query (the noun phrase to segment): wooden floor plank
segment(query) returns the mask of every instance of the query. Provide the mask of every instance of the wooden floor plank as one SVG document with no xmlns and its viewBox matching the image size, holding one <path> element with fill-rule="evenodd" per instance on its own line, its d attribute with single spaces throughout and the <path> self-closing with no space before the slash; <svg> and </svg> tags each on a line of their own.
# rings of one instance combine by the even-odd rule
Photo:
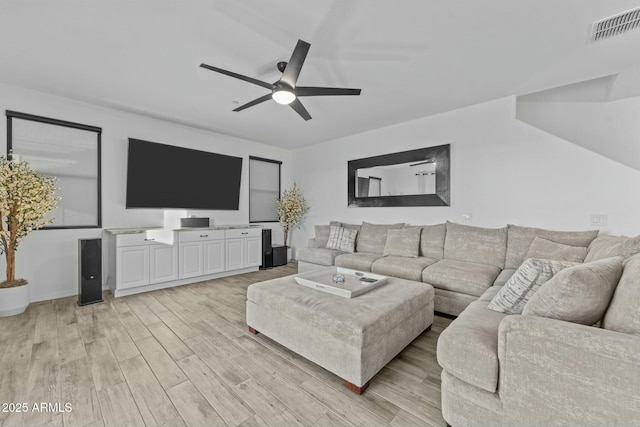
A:
<svg viewBox="0 0 640 427">
<path fill-rule="evenodd" d="M 106 387 L 119 384 L 125 381 L 117 361 L 108 344 L 106 338 L 102 338 L 84 345 L 87 353 L 90 368 L 95 384 L 96 390 L 99 391 Z"/>
<path fill-rule="evenodd" d="M 193 354 L 193 353 L 185 343 L 178 337 L 163 323 L 159 322 L 148 326 L 149 330 L 157 340 L 171 356 L 176 361 L 180 360 Z"/>
<path fill-rule="evenodd" d="M 214 426 L 226 427 L 226 424 L 209 403 L 189 380 L 175 386 L 168 390 L 167 393 L 183 419 L 187 426 L 199 427 L 202 426 Z"/>
<path fill-rule="evenodd" d="M 72 410 L 63 414 L 64 424 L 68 426 L 84 426 L 101 420 L 101 412 L 97 394 L 87 359 L 83 358 L 72 360 L 62 364 L 60 369 L 61 391 L 61 402 L 72 404 Z"/>
<path fill-rule="evenodd" d="M 122 383 L 109 386 L 99 391 L 98 395 L 105 426 L 143 426 L 144 422 L 132 395 L 126 383 Z"/>
<path fill-rule="evenodd" d="M 187 379 L 183 372 L 178 366 L 173 359 L 153 336 L 139 340 L 136 344 L 148 364 L 158 380 L 165 390 L 186 381 Z"/>
<path fill-rule="evenodd" d="M 136 404 L 142 416 L 146 426 L 159 426 L 164 424 L 177 417 L 178 414 L 170 401 L 161 385 L 155 377 L 142 356 L 137 356 L 120 362 L 120 366 Z"/>
<path fill-rule="evenodd" d="M 227 385 L 196 355 L 192 355 L 179 361 L 178 364 L 190 380 L 226 423 L 230 426 L 236 426 L 244 422 L 253 416 L 255 412 L 241 400 L 235 392 Z"/>
</svg>

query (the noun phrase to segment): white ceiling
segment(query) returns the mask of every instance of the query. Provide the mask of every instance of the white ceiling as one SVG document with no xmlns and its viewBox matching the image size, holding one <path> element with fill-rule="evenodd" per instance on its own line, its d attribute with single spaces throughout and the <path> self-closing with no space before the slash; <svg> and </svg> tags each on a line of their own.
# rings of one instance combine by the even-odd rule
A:
<svg viewBox="0 0 640 427">
<path fill-rule="evenodd" d="M 521 94 L 611 74 L 640 65 L 640 36 L 631 34 L 593 44 L 588 41 L 592 22 L 640 5 L 640 0 L 399 0 L 333 0 L 216 0 L 63 0 L 0 0 L 0 81 L 71 98 L 130 111 L 286 148 L 301 147 L 509 95 Z M 197 67 L 202 62 L 271 82 L 280 78 L 275 63 L 288 59 L 299 37 L 312 45 L 298 83 L 305 86 L 362 87 L 361 97 L 313 97 L 301 99 L 314 119 L 305 122 L 293 110 L 270 101 L 236 114 L 232 109 L 266 93 L 266 89 Z"/>
</svg>

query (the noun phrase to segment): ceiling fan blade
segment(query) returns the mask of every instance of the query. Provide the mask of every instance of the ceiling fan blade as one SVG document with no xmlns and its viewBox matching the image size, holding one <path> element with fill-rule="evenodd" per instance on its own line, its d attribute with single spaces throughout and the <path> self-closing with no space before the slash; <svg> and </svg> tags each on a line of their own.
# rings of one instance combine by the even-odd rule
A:
<svg viewBox="0 0 640 427">
<path fill-rule="evenodd" d="M 361 95 L 361 89 L 336 88 L 320 87 L 296 87 L 294 91 L 295 91 L 296 96 L 324 96 L 347 95 Z"/>
<path fill-rule="evenodd" d="M 261 97 L 247 103 L 241 106 L 240 106 L 233 110 L 234 112 L 238 112 L 266 101 L 270 100 L 272 98 L 272 94 L 268 94 Z"/>
<path fill-rule="evenodd" d="M 239 74 L 230 71 L 215 67 L 202 63 L 200 67 L 216 72 L 223 74 L 245 81 L 249 82 L 268 89 L 273 89 L 273 85 L 269 83 L 249 77 Z"/>
<path fill-rule="evenodd" d="M 299 115 L 307 121 L 311 119 L 311 116 L 302 104 L 298 99 L 295 99 L 294 101 L 289 104 Z"/>
<path fill-rule="evenodd" d="M 288 63 L 287 64 L 282 76 L 281 81 L 294 88 L 310 47 L 310 44 L 301 40 L 298 40 L 297 44 Z"/>
</svg>

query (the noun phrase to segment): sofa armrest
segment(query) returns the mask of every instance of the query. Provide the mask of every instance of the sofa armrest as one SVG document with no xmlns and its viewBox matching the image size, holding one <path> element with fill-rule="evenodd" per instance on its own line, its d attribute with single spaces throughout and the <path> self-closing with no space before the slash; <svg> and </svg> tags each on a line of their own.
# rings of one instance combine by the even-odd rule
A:
<svg viewBox="0 0 640 427">
<path fill-rule="evenodd" d="M 319 248 L 321 247 L 315 238 L 310 238 L 308 242 L 308 247 L 311 248 Z"/>
<path fill-rule="evenodd" d="M 592 327 L 532 316 L 508 316 L 501 323 L 499 329 L 498 353 L 500 366 L 499 393 L 504 405 L 505 414 L 513 420 L 532 425 L 640 425 L 640 337 Z"/>
</svg>

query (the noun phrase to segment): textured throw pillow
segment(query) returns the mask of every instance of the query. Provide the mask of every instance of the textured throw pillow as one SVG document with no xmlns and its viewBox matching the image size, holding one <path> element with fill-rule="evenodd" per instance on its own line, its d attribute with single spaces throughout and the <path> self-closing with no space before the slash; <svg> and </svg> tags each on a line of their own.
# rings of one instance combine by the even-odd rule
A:
<svg viewBox="0 0 640 427">
<path fill-rule="evenodd" d="M 549 260 L 576 262 L 577 263 L 582 263 L 587 255 L 587 247 L 577 247 L 554 242 L 540 237 L 535 237 L 530 247 L 526 256 L 528 258 L 551 259 Z"/>
<path fill-rule="evenodd" d="M 355 250 L 355 246 L 356 238 L 358 231 L 349 229 L 339 226 L 331 226 L 329 238 L 327 243 L 326 248 L 333 249 L 353 253 Z"/>
<path fill-rule="evenodd" d="M 576 263 L 541 259 L 530 258 L 525 261 L 509 279 L 493 298 L 488 306 L 488 309 L 498 312 L 509 314 L 521 314 L 526 304 L 539 288 L 561 270 L 574 265 Z"/>
<path fill-rule="evenodd" d="M 331 225 L 317 225 L 313 228 L 315 228 L 315 240 L 318 247 L 326 247 L 329 238 Z"/>
<path fill-rule="evenodd" d="M 358 252 L 364 252 L 382 254 L 384 250 L 387 238 L 387 231 L 391 229 L 401 229 L 404 225 L 404 223 L 392 224 L 374 224 L 363 222 L 359 231 L 358 234 L 356 243 Z"/>
<path fill-rule="evenodd" d="M 635 255 L 627 260 L 624 266 L 622 275 L 614 293 L 614 295 L 605 315 L 602 324 L 602 328 L 628 334 L 632 334 L 640 337 L 640 295 L 640 255 Z"/>
<path fill-rule="evenodd" d="M 419 254 L 420 237 L 422 229 L 420 228 L 404 228 L 400 229 L 391 229 L 387 231 L 387 235 L 386 242 L 383 253 L 384 256 L 397 256 L 413 258 L 417 258 Z"/>
<path fill-rule="evenodd" d="M 602 235 L 593 240 L 589 246 L 588 253 L 585 259 L 585 262 L 589 262 L 610 257 L 618 256 L 622 256 L 625 261 L 634 255 L 640 253 L 640 236 L 632 238 L 619 236 Z"/>
<path fill-rule="evenodd" d="M 553 278 L 542 285 L 525 306 L 522 314 L 549 318 L 587 325 L 592 325 L 601 320 L 610 302 L 622 272 L 622 257 L 613 257 L 567 268 L 557 273 Z"/>
</svg>

